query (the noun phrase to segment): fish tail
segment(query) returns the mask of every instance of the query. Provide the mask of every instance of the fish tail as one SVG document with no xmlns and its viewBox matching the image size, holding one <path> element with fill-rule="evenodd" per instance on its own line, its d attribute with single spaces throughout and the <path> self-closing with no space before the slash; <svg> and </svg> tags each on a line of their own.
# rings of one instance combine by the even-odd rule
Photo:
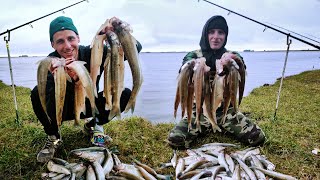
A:
<svg viewBox="0 0 320 180">
<path fill-rule="evenodd" d="M 191 119 L 190 121 L 188 117 L 188 131 L 189 133 L 192 128 Z"/>
<path fill-rule="evenodd" d="M 118 107 L 113 107 L 110 112 L 109 115 L 108 119 L 109 121 L 113 119 L 115 117 L 117 117 L 117 119 L 121 119 L 121 117 L 120 108 Z"/>
<path fill-rule="evenodd" d="M 105 110 L 111 110 L 112 107 L 111 106 L 107 101 L 105 104 Z"/>
<path fill-rule="evenodd" d="M 200 119 L 198 119 L 197 124 L 197 128 L 201 134 L 202 131 L 201 130 Z"/>
<path fill-rule="evenodd" d="M 222 132 L 222 131 L 218 125 L 213 123 L 212 124 L 213 132 L 215 133 L 217 131 Z"/>
<path fill-rule="evenodd" d="M 78 118 L 76 118 L 75 117 L 74 126 L 79 126 L 80 124 L 80 122 Z"/>
<path fill-rule="evenodd" d="M 135 109 L 135 101 L 134 101 L 131 106 L 131 113 L 133 113 Z"/>
<path fill-rule="evenodd" d="M 131 108 L 131 113 L 133 113 L 135 108 L 135 104 L 136 100 L 134 99 L 130 99 L 127 105 L 126 106 L 125 110 L 124 111 L 124 112 L 128 112 Z"/>
</svg>

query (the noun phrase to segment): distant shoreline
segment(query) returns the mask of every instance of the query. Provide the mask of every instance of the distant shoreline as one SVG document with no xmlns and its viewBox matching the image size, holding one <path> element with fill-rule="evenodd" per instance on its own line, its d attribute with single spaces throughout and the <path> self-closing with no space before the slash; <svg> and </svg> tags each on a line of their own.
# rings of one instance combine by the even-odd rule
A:
<svg viewBox="0 0 320 180">
<path fill-rule="evenodd" d="M 244 52 L 248 53 L 247 52 L 251 53 L 260 52 L 284 52 L 287 50 L 256 50 L 258 51 L 254 50 L 243 50 L 241 51 L 236 51 L 239 52 Z M 160 52 L 152 51 L 143 51 L 140 53 L 187 53 L 190 51 L 164 51 Z M 44 57 L 47 55 L 28 55 L 25 54 L 21 55 L 11 55 L 11 58 L 15 58 L 19 57 L 17 58 L 24 57 Z M 313 51 L 320 51 L 320 50 L 290 50 L 290 52 L 297 52 L 302 51 L 300 52 Z M 7 58 L 7 55 L 0 55 L 0 58 Z"/>
<path fill-rule="evenodd" d="M 236 51 L 239 52 L 283 52 L 287 50 L 256 50 L 258 51 L 252 50 L 243 50 L 241 51 Z M 143 53 L 187 53 L 191 51 L 170 51 L 158 52 L 150 51 L 146 51 L 144 52 L 140 52 Z M 289 50 L 292 51 L 296 51 L 294 52 L 301 51 L 320 51 L 320 50 Z"/>
</svg>

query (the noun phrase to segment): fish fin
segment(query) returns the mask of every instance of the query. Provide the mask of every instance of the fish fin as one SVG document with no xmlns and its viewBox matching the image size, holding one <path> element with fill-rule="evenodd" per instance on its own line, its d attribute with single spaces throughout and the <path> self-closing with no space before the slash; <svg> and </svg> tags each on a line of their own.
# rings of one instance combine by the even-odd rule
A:
<svg viewBox="0 0 320 180">
<path fill-rule="evenodd" d="M 81 124 L 80 123 L 79 119 L 75 119 L 74 122 L 74 126 L 78 126 L 77 127 Z"/>
<path fill-rule="evenodd" d="M 131 110 L 132 115 L 135 109 L 135 103 L 136 102 L 132 103 Z"/>
<path fill-rule="evenodd" d="M 107 103 L 105 105 L 105 110 L 111 110 L 112 107 Z"/>
<path fill-rule="evenodd" d="M 130 99 L 124 111 L 125 113 L 129 111 L 131 108 L 131 113 L 133 113 L 135 108 L 135 101 L 137 100 L 132 100 L 130 103 Z"/>
<path fill-rule="evenodd" d="M 116 107 L 117 108 L 113 107 L 110 112 L 108 118 L 109 121 L 113 119 L 115 117 L 117 117 L 117 119 L 121 119 L 121 114 L 120 109 Z"/>
</svg>

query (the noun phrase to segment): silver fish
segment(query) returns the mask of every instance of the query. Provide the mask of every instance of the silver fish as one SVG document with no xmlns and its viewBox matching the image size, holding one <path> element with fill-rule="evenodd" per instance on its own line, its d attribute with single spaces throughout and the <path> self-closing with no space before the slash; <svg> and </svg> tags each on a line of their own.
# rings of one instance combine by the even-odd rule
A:
<svg viewBox="0 0 320 180">
<path fill-rule="evenodd" d="M 196 129 L 198 129 L 201 133 L 200 122 L 200 116 L 202 112 L 202 107 L 204 100 L 204 91 L 203 87 L 204 81 L 204 73 L 208 71 L 209 71 L 209 67 L 207 67 L 205 63 L 206 59 L 204 58 L 199 58 L 201 59 L 197 59 L 196 62 L 194 69 L 194 74 L 193 78 L 194 84 L 194 90 L 196 106 L 196 118 L 194 123 L 196 123 Z"/>
<path fill-rule="evenodd" d="M 51 66 L 51 62 L 53 57 L 48 57 L 40 61 L 39 62 L 37 73 L 37 82 L 38 92 L 40 100 L 40 102 L 44 111 L 46 114 L 49 121 L 51 122 L 51 120 L 47 113 L 46 104 L 46 91 L 47 77 L 49 69 Z"/>
<path fill-rule="evenodd" d="M 234 156 L 232 157 L 236 159 L 240 166 L 246 173 L 250 178 L 252 180 L 257 180 L 257 178 L 255 174 L 242 160 L 236 156 Z"/>
<path fill-rule="evenodd" d="M 110 66 L 111 71 L 111 75 L 112 93 L 112 106 L 111 110 L 109 114 L 109 120 L 113 119 L 116 115 L 118 119 L 121 119 L 120 100 L 121 95 L 123 88 L 124 68 L 124 59 L 123 51 L 118 38 L 116 34 L 112 31 L 108 31 L 107 34 L 108 41 L 111 47 L 111 68 Z"/>
<path fill-rule="evenodd" d="M 70 170 L 69 170 L 63 166 L 55 163 L 51 160 L 49 160 L 47 165 L 47 169 L 51 172 L 55 172 L 64 174 L 68 175 L 71 174 Z"/>
<path fill-rule="evenodd" d="M 251 167 L 252 169 L 256 169 L 262 172 L 267 175 L 278 179 L 289 180 L 296 180 L 296 178 L 289 175 L 287 175 L 277 172 L 269 170 L 267 170 L 262 168 L 256 167 Z"/>
<path fill-rule="evenodd" d="M 218 157 L 219 164 L 224 167 L 229 177 L 230 175 L 231 177 L 231 173 L 232 174 L 228 165 L 225 158 L 225 154 L 224 150 L 223 150 L 219 152 Z"/>
<path fill-rule="evenodd" d="M 124 111 L 128 112 L 130 108 L 132 113 L 133 112 L 135 107 L 136 98 L 141 87 L 143 81 L 143 77 L 141 71 L 141 67 L 140 65 L 138 52 L 136 47 L 136 43 L 137 43 L 134 37 L 122 26 L 123 22 L 121 21 L 113 21 L 112 24 L 115 29 L 115 31 L 117 34 L 124 51 L 124 54 L 128 61 L 131 71 L 132 76 L 133 84 L 131 95 L 128 103 Z"/>
<path fill-rule="evenodd" d="M 107 51 L 107 53 L 105 62 L 104 67 L 104 91 L 103 89 L 104 96 L 106 100 L 105 107 L 106 110 L 110 110 L 112 107 L 112 91 L 111 74 L 111 50 L 108 46 Z"/>
<path fill-rule="evenodd" d="M 101 165 L 98 161 L 93 161 L 91 164 L 94 170 L 96 177 L 97 180 L 105 180 L 105 176 L 104 171 Z"/>
<path fill-rule="evenodd" d="M 99 34 L 102 29 L 109 24 L 109 23 L 108 19 L 104 24 L 102 24 L 93 39 L 90 47 L 91 47 L 90 69 L 90 77 L 91 77 L 94 88 L 94 93 L 96 97 L 97 95 L 97 84 L 96 86 L 97 80 L 97 76 L 100 75 L 100 67 L 102 63 L 102 60 L 104 45 L 103 43 L 106 38 L 106 34 Z"/>
<path fill-rule="evenodd" d="M 107 150 L 103 153 L 105 153 L 105 159 L 103 163 L 102 164 L 102 165 L 104 172 L 105 175 L 108 176 L 112 169 L 114 165 L 114 161 L 112 155 L 109 150 Z"/>
<path fill-rule="evenodd" d="M 86 112 L 85 101 L 86 95 L 85 88 L 83 86 L 81 81 L 77 81 L 76 83 L 75 81 L 75 91 L 74 106 L 75 120 L 74 125 L 79 125 L 80 123 L 80 116 L 81 112 L 83 112 L 85 116 Z"/>
<path fill-rule="evenodd" d="M 99 114 L 99 112 L 95 104 L 95 96 L 96 98 L 94 91 L 96 89 L 93 84 L 89 74 L 85 66 L 83 65 L 87 62 L 79 61 L 75 61 L 67 65 L 67 67 L 74 71 L 78 76 L 85 90 L 86 96 L 89 100 L 91 105 L 93 119 L 96 116 L 94 115 Z"/>
<path fill-rule="evenodd" d="M 54 73 L 55 91 L 55 97 L 56 115 L 56 119 L 58 127 L 60 127 L 62 123 L 62 116 L 64 104 L 65 97 L 66 91 L 66 78 L 65 71 L 63 66 L 59 66 L 56 68 L 56 72 Z"/>
<path fill-rule="evenodd" d="M 86 172 L 86 180 L 96 180 L 96 177 L 93 167 L 90 165 L 89 164 Z"/>
<path fill-rule="evenodd" d="M 156 178 L 142 167 L 138 165 L 135 165 L 135 166 L 139 171 L 143 177 L 144 179 L 149 180 L 154 180 L 158 179 Z"/>
<path fill-rule="evenodd" d="M 175 177 L 177 178 L 183 174 L 182 172 L 184 171 L 185 163 L 185 162 L 183 158 L 179 158 L 178 161 L 177 165 L 175 169 Z"/>
</svg>

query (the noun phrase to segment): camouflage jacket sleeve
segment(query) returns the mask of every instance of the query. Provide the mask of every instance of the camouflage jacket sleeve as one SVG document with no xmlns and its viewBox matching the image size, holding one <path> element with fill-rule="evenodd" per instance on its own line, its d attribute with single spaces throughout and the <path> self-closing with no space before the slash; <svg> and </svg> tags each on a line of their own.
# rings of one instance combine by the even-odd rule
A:
<svg viewBox="0 0 320 180">
<path fill-rule="evenodd" d="M 197 59 L 198 58 L 203 57 L 201 50 L 195 50 L 193 51 L 192 51 L 186 54 L 186 55 L 183 59 L 182 65 L 183 65 L 187 62 L 193 59 Z"/>
<path fill-rule="evenodd" d="M 192 51 L 186 54 L 184 58 L 183 59 L 182 64 L 179 70 L 179 74 L 180 73 L 181 67 L 187 62 L 193 59 L 197 59 L 198 58 L 203 57 L 201 50 L 196 50 Z"/>
</svg>

